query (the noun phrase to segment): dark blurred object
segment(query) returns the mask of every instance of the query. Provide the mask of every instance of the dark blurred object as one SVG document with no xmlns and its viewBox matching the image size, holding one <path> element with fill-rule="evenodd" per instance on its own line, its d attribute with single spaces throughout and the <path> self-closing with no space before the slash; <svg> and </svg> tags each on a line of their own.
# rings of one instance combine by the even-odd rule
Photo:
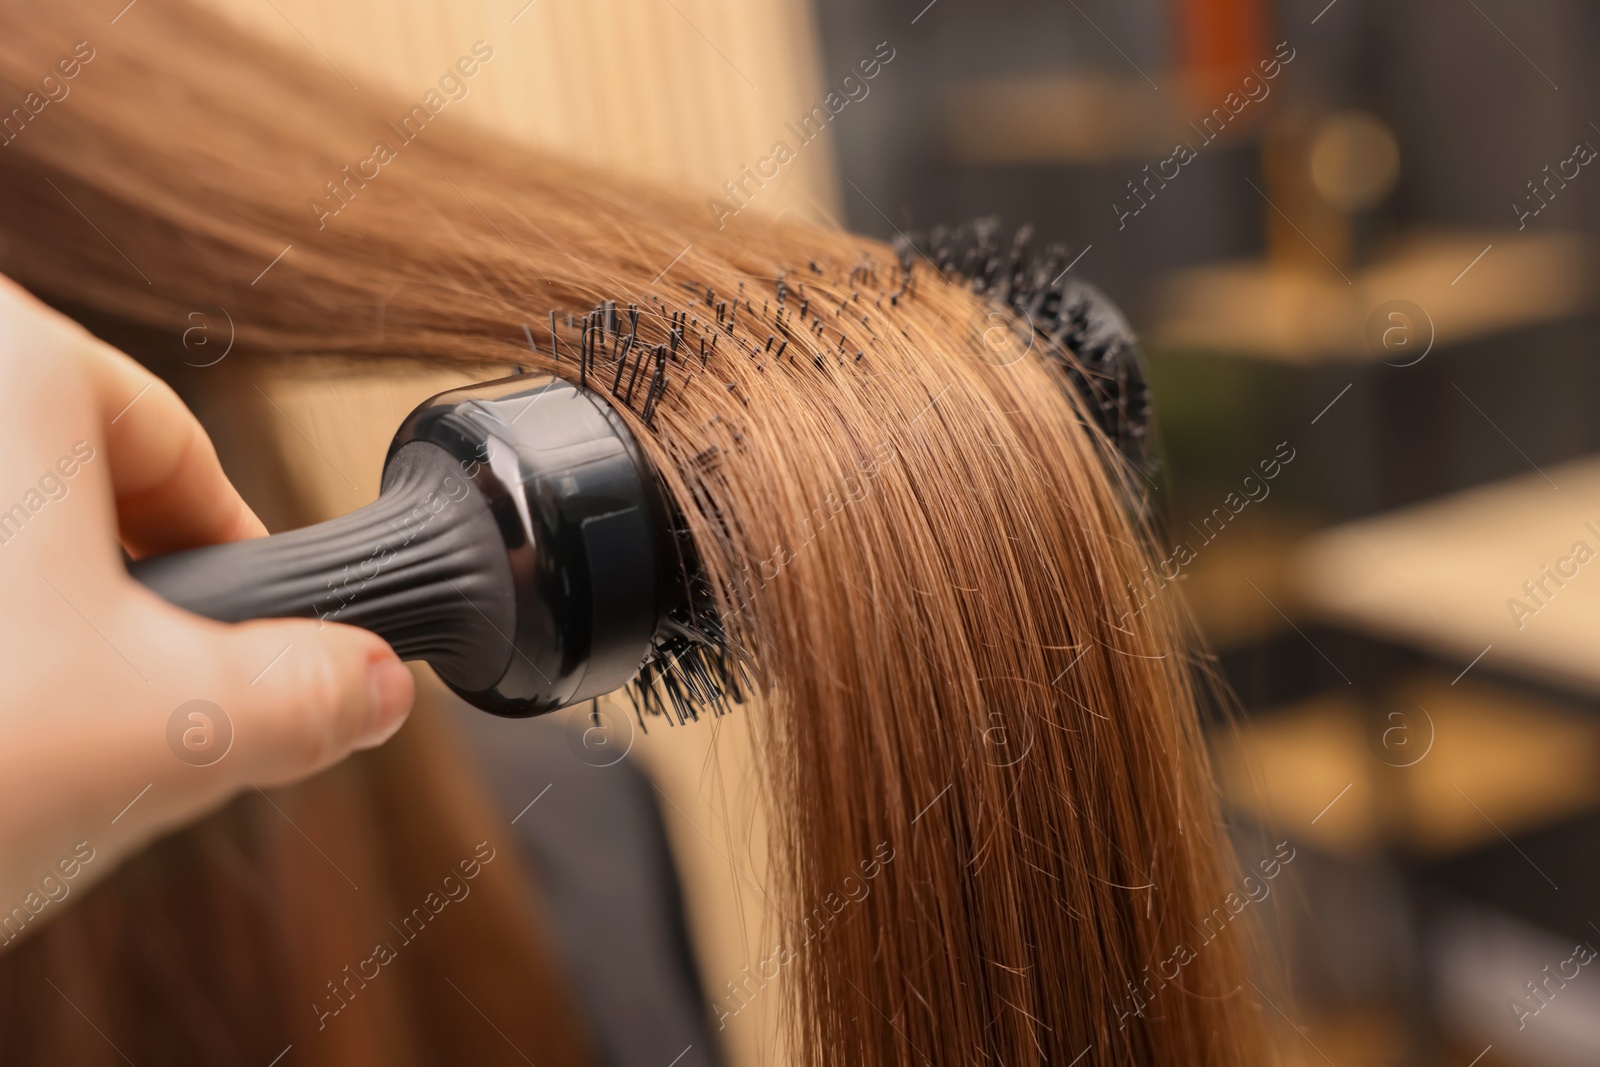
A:
<svg viewBox="0 0 1600 1067">
<path fill-rule="evenodd" d="M 623 752 L 572 741 L 575 735 L 606 734 L 614 717 L 631 713 L 607 703 L 599 723 L 591 723 L 589 706 L 579 706 L 536 720 L 509 720 L 480 714 L 461 702 L 452 702 L 457 726 L 469 741 L 495 800 L 516 831 L 527 863 L 541 888 L 557 944 L 586 1013 L 600 1061 L 613 1067 L 670 1063 L 683 1067 L 720 1067 L 726 1060 L 710 1024 L 705 992 L 690 943 L 679 879 L 650 780 Z"/>
</svg>

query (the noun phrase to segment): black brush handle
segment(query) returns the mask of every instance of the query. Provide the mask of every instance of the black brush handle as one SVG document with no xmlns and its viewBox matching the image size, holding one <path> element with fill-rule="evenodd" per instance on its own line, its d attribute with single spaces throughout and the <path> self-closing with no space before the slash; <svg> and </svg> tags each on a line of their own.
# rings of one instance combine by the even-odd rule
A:
<svg viewBox="0 0 1600 1067">
<path fill-rule="evenodd" d="M 514 588 L 503 542 L 494 517 L 480 490 L 462 474 L 458 461 L 434 444 L 415 442 L 398 451 L 386 469 L 384 491 L 376 501 L 350 514 L 313 526 L 258 539 L 201 548 L 135 562 L 128 568 L 135 578 L 170 602 L 223 623 L 274 617 L 316 618 L 365 628 L 384 638 L 402 659 L 425 660 L 452 684 L 470 691 L 489 687 L 504 673 L 515 628 Z"/>
<path fill-rule="evenodd" d="M 135 578 L 174 604 L 219 621 L 234 622 L 266 617 L 304 617 L 357 625 L 383 636 L 402 658 L 426 660 L 460 696 L 483 710 L 512 717 L 544 713 L 609 693 L 630 681 L 653 650 L 662 621 L 687 595 L 684 555 L 658 482 L 620 415 L 600 396 L 559 377 L 520 375 L 434 396 L 406 417 L 389 449 L 380 499 L 348 515 L 303 530 L 139 561 L 129 568 Z"/>
</svg>

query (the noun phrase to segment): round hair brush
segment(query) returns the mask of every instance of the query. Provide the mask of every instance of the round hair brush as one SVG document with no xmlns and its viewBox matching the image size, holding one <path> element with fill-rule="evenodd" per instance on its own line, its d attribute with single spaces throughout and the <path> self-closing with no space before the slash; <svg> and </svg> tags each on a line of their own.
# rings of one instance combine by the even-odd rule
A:
<svg viewBox="0 0 1600 1067">
<path fill-rule="evenodd" d="M 556 377 L 521 375 L 436 395 L 407 416 L 388 449 L 379 499 L 348 515 L 295 531 L 140 560 L 128 568 L 138 581 L 180 607 L 225 623 L 268 617 L 309 617 L 361 626 L 386 639 L 402 659 L 424 659 L 463 699 L 484 710 L 513 717 L 543 713 L 611 692 L 632 681 L 653 649 L 669 613 L 688 600 L 684 555 L 657 480 L 619 416 L 599 395 Z"/>
<path fill-rule="evenodd" d="M 636 679 L 639 702 L 656 711 L 672 705 L 680 720 L 740 699 L 745 667 L 729 650 L 680 522 L 614 405 L 628 405 L 639 373 L 654 359 L 640 416 L 647 423 L 666 386 L 665 369 L 683 341 L 683 312 L 672 315 L 669 343 L 639 350 L 626 390 L 620 385 L 639 330 L 638 308 L 628 305 L 629 334 L 619 333 L 616 303 L 608 301 L 584 317 L 578 384 L 552 376 L 520 375 L 437 395 L 408 415 L 388 449 L 379 499 L 348 515 L 300 530 L 137 561 L 132 576 L 177 606 L 226 623 L 269 617 L 309 617 L 361 626 L 386 639 L 403 659 L 423 659 L 463 698 L 483 710 L 514 717 L 548 712 L 614 691 Z M 934 262 L 944 276 L 1006 306 L 1047 342 L 1040 350 L 1060 362 L 1084 409 L 1122 456 L 1120 475 L 1135 501 L 1143 501 L 1131 474 L 1145 466 L 1150 404 L 1138 348 L 1120 312 L 1094 288 L 1069 278 L 1064 248 L 1029 256 L 1026 228 L 1004 253 L 992 222 L 935 233 Z M 611 399 L 587 387 L 588 374 L 610 337 Z M 902 276 L 909 280 L 914 265 L 907 241 Z"/>
</svg>

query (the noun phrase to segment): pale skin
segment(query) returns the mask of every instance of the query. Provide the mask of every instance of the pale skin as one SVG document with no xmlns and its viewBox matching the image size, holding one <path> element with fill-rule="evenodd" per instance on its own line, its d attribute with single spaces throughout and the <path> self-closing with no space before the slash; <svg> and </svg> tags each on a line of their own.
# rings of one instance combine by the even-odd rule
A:
<svg viewBox="0 0 1600 1067">
<path fill-rule="evenodd" d="M 389 738 L 402 724 L 413 702 L 413 679 L 384 641 L 360 629 L 310 620 L 272 620 L 224 626 L 172 607 L 128 577 L 121 550 L 137 557 L 264 535 L 264 527 L 228 480 L 202 427 L 172 391 L 133 361 L 0 277 L 0 677 L 0 916 L 43 898 L 42 878 L 62 879 L 60 862 L 86 841 L 94 859 L 77 865 L 67 894 L 36 910 L 25 937 L 73 905 L 83 889 L 158 836 L 194 821 L 242 791 L 290 785 Z M 232 725 L 233 743 L 216 763 L 200 768 L 178 757 L 168 739 L 174 710 L 195 699 L 221 707 Z M 0 951 L 22 939 L 0 934 Z"/>
</svg>

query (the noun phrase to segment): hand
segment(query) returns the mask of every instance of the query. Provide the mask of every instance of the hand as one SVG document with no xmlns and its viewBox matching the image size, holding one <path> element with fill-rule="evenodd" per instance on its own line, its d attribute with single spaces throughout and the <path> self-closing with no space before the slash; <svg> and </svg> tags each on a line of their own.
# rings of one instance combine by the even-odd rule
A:
<svg viewBox="0 0 1600 1067">
<path fill-rule="evenodd" d="M 303 619 L 221 625 L 172 607 L 128 577 L 118 545 L 137 557 L 265 534 L 264 528 L 226 478 L 205 431 L 170 389 L 131 360 L 0 277 L 0 677 L 0 947 L 68 907 L 65 901 L 157 835 L 198 818 L 244 788 L 290 784 L 391 736 L 405 719 L 413 698 L 412 677 L 381 638 L 351 627 Z"/>
</svg>

